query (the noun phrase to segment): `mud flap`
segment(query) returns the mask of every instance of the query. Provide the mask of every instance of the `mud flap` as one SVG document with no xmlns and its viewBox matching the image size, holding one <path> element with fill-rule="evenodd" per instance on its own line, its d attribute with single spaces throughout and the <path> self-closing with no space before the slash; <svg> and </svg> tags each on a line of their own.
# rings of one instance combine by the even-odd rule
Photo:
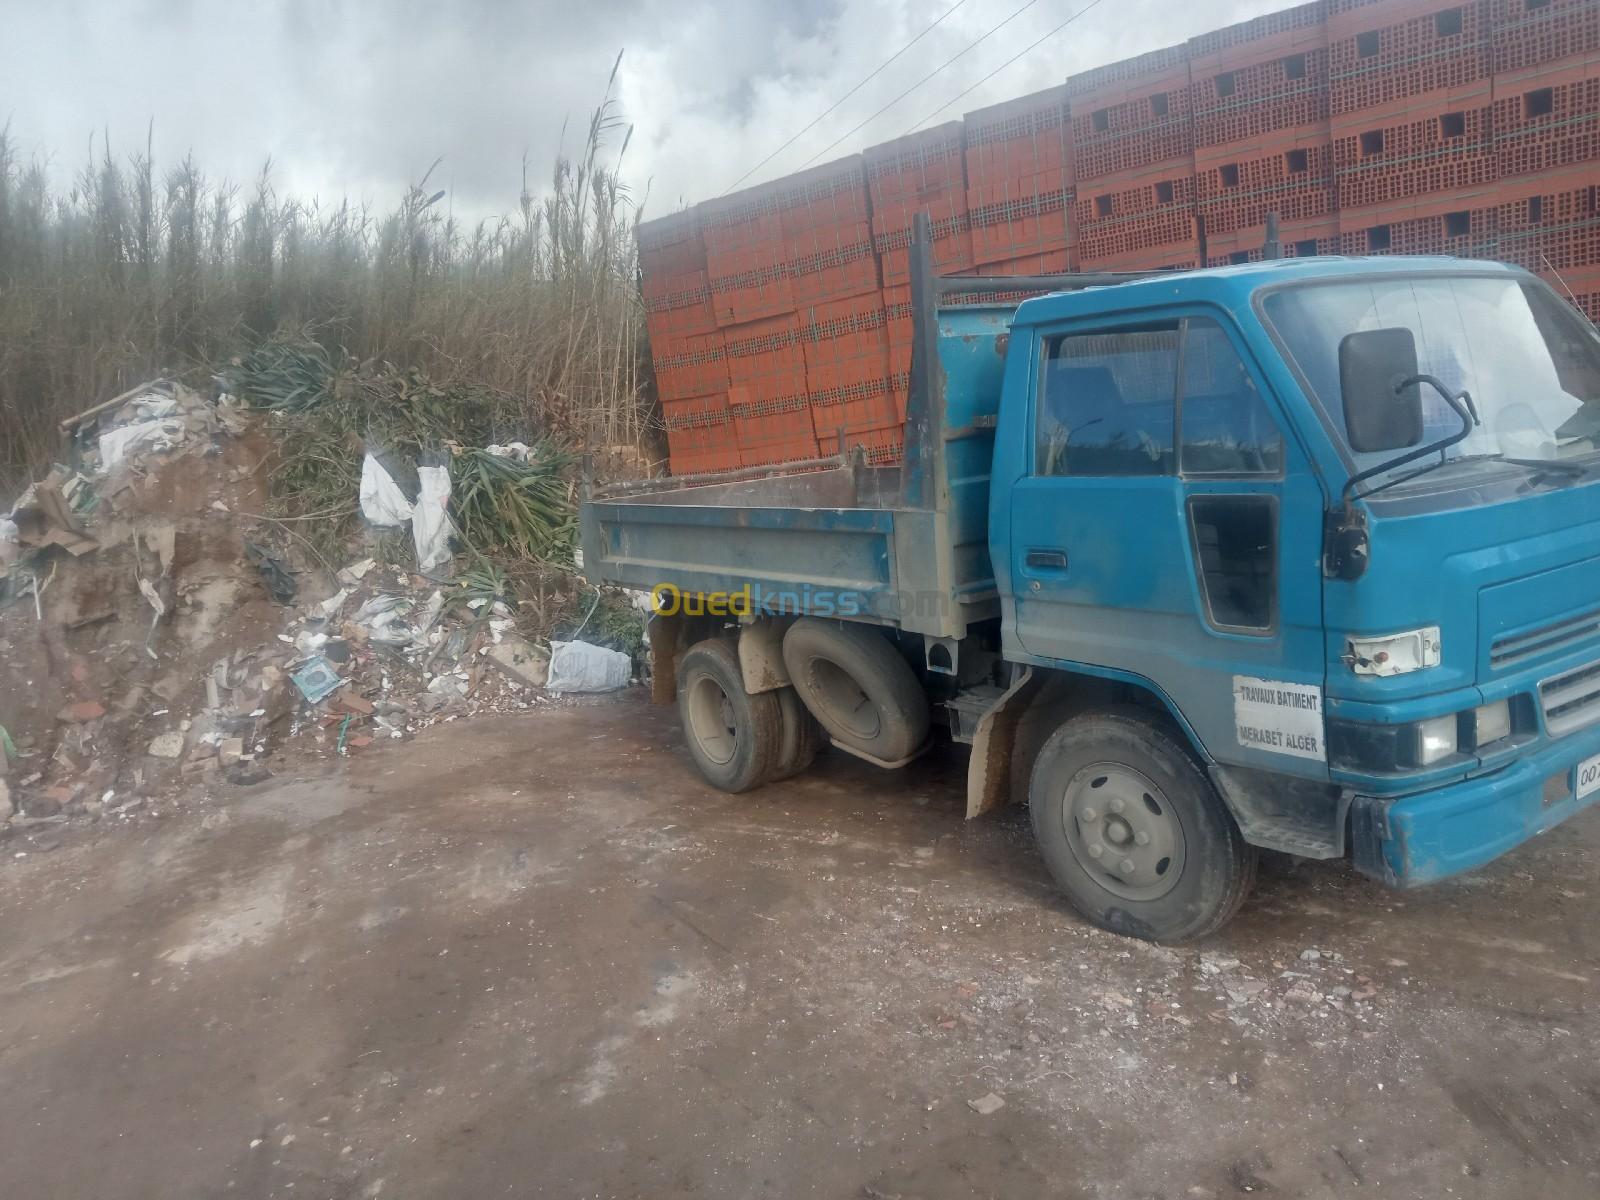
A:
<svg viewBox="0 0 1600 1200">
<path fill-rule="evenodd" d="M 1023 667 L 1012 684 L 979 719 L 972 741 L 972 748 L 968 769 L 966 818 L 970 820 L 1005 803 L 1009 797 L 1011 780 L 1011 762 L 1017 726 L 1041 684 L 1034 676 L 1031 668 Z"/>
<path fill-rule="evenodd" d="M 680 617 L 655 614 L 649 618 L 648 626 L 651 655 L 651 698 L 654 705 L 669 706 L 676 704 L 677 682 L 676 670 L 678 659 L 686 648 L 684 644 L 685 623 Z"/>
</svg>

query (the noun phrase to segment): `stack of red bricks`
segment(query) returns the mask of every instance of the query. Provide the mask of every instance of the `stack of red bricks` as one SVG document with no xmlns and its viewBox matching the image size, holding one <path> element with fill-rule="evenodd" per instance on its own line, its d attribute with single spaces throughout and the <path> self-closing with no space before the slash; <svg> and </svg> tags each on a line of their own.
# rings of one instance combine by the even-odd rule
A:
<svg viewBox="0 0 1600 1200">
<path fill-rule="evenodd" d="M 639 235 L 644 304 L 673 470 L 681 474 L 803 460 L 860 445 L 876 463 L 900 458 L 912 351 L 908 245 L 914 215 L 930 215 L 938 271 L 1004 276 L 1222 265 L 1261 257 L 1269 212 L 1277 214 L 1284 254 L 1438 253 L 1513 261 L 1538 272 L 1600 320 L 1600 0 L 1316 0 L 1066 79 L 1063 84 L 645 225 Z"/>
<path fill-rule="evenodd" d="M 1330 56 L 1330 104 L 1339 224 L 1339 250 L 1344 253 L 1454 254 L 1469 257 L 1493 256 L 1495 235 L 1493 210 L 1499 172 L 1493 138 L 1490 9 L 1484 0 L 1454 5 L 1432 0 L 1331 0 L 1328 24 Z"/>
<path fill-rule="evenodd" d="M 733 434 L 727 406 L 728 378 L 723 338 L 711 299 L 705 245 L 701 235 L 698 210 L 685 211 L 641 225 L 637 241 L 644 270 L 641 289 L 657 387 L 673 470 L 684 475 L 727 468 Z"/>
<path fill-rule="evenodd" d="M 1280 216 L 1279 240 L 1286 255 L 1333 253 L 1338 234 L 1329 123 L 1328 51 L 1325 24 L 1327 0 L 1318 0 L 1191 39 L 1189 104 L 1194 118 L 1197 211 L 1205 239 L 1208 266 L 1259 260 L 1266 240 L 1268 213 Z"/>
<path fill-rule="evenodd" d="M 1600 2 L 1586 0 L 1493 0 L 1490 57 L 1493 73 L 1492 129 L 1500 184 L 1494 193 L 1495 258 L 1516 262 L 1538 272 L 1600 324 Z"/>
<path fill-rule="evenodd" d="M 1072 160 L 1075 201 L 1072 212 L 1077 264 L 1084 269 L 1125 270 L 1199 266 L 1200 248 L 1197 230 L 1194 136 L 1189 85 L 1189 47 L 1181 44 L 1069 77 L 1066 86 L 1071 115 Z"/>
</svg>

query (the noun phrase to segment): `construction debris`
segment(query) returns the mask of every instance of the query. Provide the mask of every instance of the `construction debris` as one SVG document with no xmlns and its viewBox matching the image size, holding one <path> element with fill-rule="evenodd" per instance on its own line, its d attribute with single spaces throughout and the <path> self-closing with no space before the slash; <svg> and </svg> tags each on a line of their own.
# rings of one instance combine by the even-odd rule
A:
<svg viewBox="0 0 1600 1200">
<path fill-rule="evenodd" d="M 93 509 L 96 499 L 92 488 L 83 476 L 57 466 L 43 479 L 30 486 L 15 503 L 7 521 L 13 532 L 8 537 L 19 547 L 41 550 L 51 547 L 59 547 L 75 557 L 94 551 L 98 544 L 88 534 L 82 514 Z"/>
<path fill-rule="evenodd" d="M 344 565 L 326 561 L 304 535 L 311 528 L 268 516 L 266 473 L 277 441 L 226 394 L 208 399 L 178 383 L 158 381 L 72 419 L 77 457 L 32 485 L 0 522 L 0 658 L 31 684 L 27 695 L 0 696 L 8 811 L 0 815 L 0 834 L 23 820 L 151 819 L 188 780 L 251 784 L 270 777 L 280 759 L 364 754 L 437 723 L 481 713 L 529 712 L 565 693 L 623 687 L 632 675 L 631 655 L 574 638 L 545 645 L 530 635 L 505 574 L 481 552 L 458 578 L 437 582 L 423 572 L 447 568 L 457 533 L 449 463 L 423 458 L 418 500 L 408 501 L 388 468 L 369 455 L 359 501 L 364 512 L 381 503 L 411 524 L 410 546 L 358 529 Z M 515 443 L 475 454 L 471 486 L 459 498 L 485 530 L 505 503 L 521 554 L 564 529 L 551 453 Z M 596 637 L 638 646 L 638 615 L 621 599 L 599 615 Z M 415 548 L 415 566 L 384 562 Z"/>
<path fill-rule="evenodd" d="M 487 657 L 489 661 L 517 681 L 528 687 L 544 687 L 548 679 L 551 657 L 550 653 L 519 637 L 507 635 L 489 648 Z"/>
</svg>

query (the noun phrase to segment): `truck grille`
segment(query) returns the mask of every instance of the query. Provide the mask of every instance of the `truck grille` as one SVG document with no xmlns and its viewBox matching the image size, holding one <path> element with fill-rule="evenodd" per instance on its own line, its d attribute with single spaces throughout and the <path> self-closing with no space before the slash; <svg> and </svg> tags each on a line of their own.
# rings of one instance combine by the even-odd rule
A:
<svg viewBox="0 0 1600 1200">
<path fill-rule="evenodd" d="M 1551 736 L 1560 736 L 1600 721 L 1600 660 L 1549 679 L 1540 684 L 1539 691 L 1547 729 Z"/>
<path fill-rule="evenodd" d="M 1490 667 L 1497 670 L 1505 668 L 1539 655 L 1567 650 L 1600 634 L 1600 608 L 1577 616 L 1569 617 L 1532 631 L 1501 637 L 1492 644 L 1490 651 Z"/>
</svg>

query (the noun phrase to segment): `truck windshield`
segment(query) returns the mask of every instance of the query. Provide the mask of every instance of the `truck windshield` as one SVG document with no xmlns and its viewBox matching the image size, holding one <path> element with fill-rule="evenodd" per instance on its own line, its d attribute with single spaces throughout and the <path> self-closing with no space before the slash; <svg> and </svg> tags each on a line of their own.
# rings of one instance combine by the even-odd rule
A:
<svg viewBox="0 0 1600 1200">
<path fill-rule="evenodd" d="M 1296 286 L 1271 294 L 1265 302 L 1266 316 L 1343 439 L 1345 428 L 1338 361 L 1340 340 L 1353 331 L 1405 327 L 1414 335 L 1420 372 L 1434 375 L 1453 390 L 1470 392 L 1482 422 L 1467 438 L 1444 451 L 1444 462 L 1464 471 L 1484 468 L 1497 459 L 1545 460 L 1588 459 L 1600 448 L 1600 332 L 1542 284 L 1506 277 L 1433 275 L 1385 276 Z M 1435 389 L 1423 388 L 1424 445 L 1460 431 L 1461 420 Z M 1396 457 L 1395 452 L 1358 453 L 1346 446 L 1359 471 Z"/>
</svg>

